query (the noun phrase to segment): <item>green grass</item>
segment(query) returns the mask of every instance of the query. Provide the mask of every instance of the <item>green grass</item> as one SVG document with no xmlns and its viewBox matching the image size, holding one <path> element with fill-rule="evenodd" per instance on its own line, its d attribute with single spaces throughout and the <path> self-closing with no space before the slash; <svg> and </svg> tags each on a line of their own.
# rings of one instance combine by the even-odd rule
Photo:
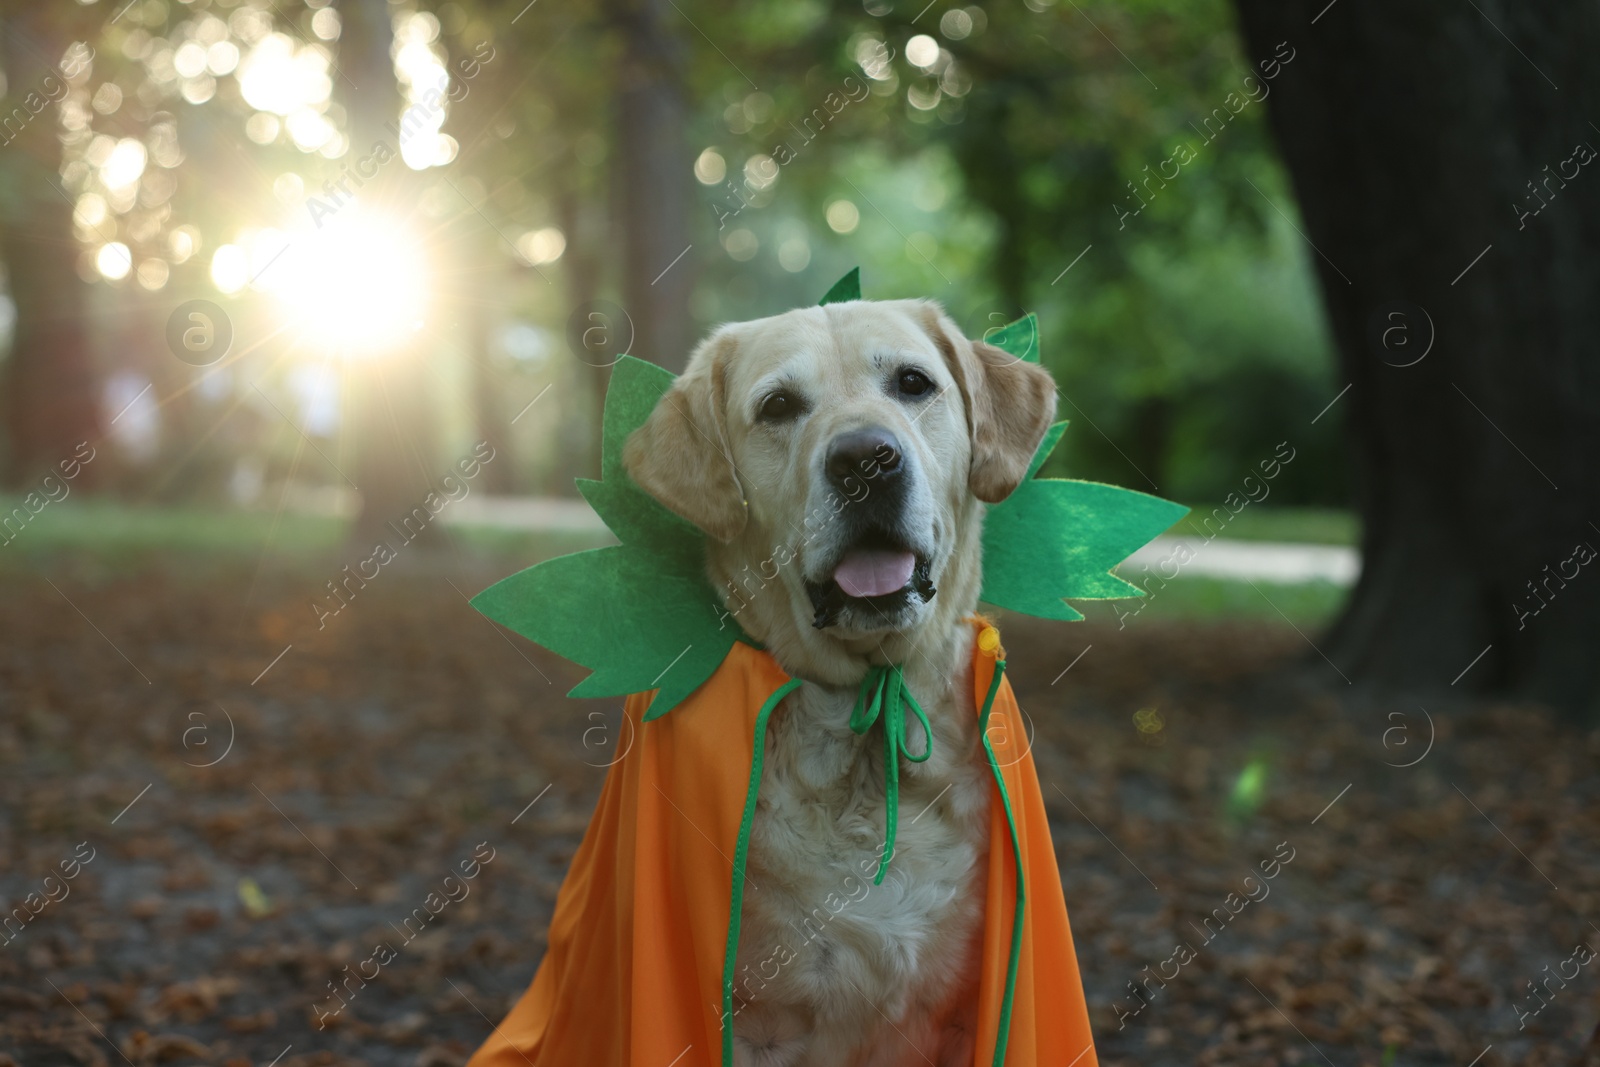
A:
<svg viewBox="0 0 1600 1067">
<path fill-rule="evenodd" d="M 1254 587 L 1245 582 L 1184 574 L 1149 597 L 1107 602 L 1073 602 L 1090 622 L 1128 628 L 1153 619 L 1184 620 L 1227 618 L 1256 620 L 1282 624 L 1285 619 L 1301 629 L 1320 627 L 1332 621 L 1347 597 L 1347 590 L 1328 582 L 1288 584 L 1256 582 Z"/>
<path fill-rule="evenodd" d="M 8 526 L 1 535 L 12 538 L 0 551 L 29 556 L 83 552 L 116 556 L 160 552 L 179 554 L 200 553 L 228 555 L 258 553 L 270 543 L 276 550 L 291 556 L 321 553 L 339 547 L 345 524 L 335 518 L 287 513 L 275 521 L 273 514 L 216 508 L 136 506 L 104 497 L 72 498 L 48 505 L 20 530 Z M 17 497 L 0 498 L 0 516 L 7 515 L 20 504 Z"/>
<path fill-rule="evenodd" d="M 103 563 L 135 565 L 161 557 L 189 561 L 203 559 L 224 563 L 234 559 L 253 560 L 269 554 L 276 562 L 319 561 L 343 549 L 348 522 L 339 518 L 287 512 L 280 515 L 220 507 L 176 506 L 137 506 L 106 497 L 74 498 L 48 505 L 20 529 L 0 527 L 0 568 L 34 563 L 56 556 L 92 556 Z M 450 533 L 462 550 L 479 555 L 531 561 L 611 542 L 607 538 L 568 532 L 532 532 L 468 526 L 450 526 Z M 10 514 L 21 498 L 0 496 L 0 517 Z"/>
<path fill-rule="evenodd" d="M 19 531 L 0 531 L 0 538 L 14 532 L 12 541 L 0 545 L 0 569 L 31 568 L 54 557 L 86 557 L 111 568 L 136 569 L 159 562 L 206 563 L 221 566 L 265 558 L 278 565 L 321 565 L 345 548 L 346 522 L 337 518 L 286 512 L 280 515 L 218 507 L 182 506 L 136 506 L 109 497 L 75 497 L 48 505 Z M 1130 626 L 1152 619 L 1196 619 L 1238 618 L 1280 623 L 1286 618 L 1303 629 L 1330 622 L 1343 602 L 1347 591 L 1323 582 L 1287 585 L 1258 582 L 1259 592 L 1247 583 L 1184 574 L 1144 601 L 1081 602 L 1076 605 L 1092 622 Z M 534 532 L 452 525 L 449 530 L 462 552 L 520 565 L 611 542 L 602 536 L 567 532 Z M 1355 522 L 1345 513 L 1307 509 L 1245 509 L 1230 522 L 1223 535 L 1239 539 L 1348 543 L 1355 536 Z M 0 497 L 0 517 L 19 503 L 18 497 Z"/>
<path fill-rule="evenodd" d="M 1354 512 L 1340 509 L 1304 507 L 1277 507 L 1249 504 L 1232 516 L 1216 535 L 1221 539 L 1356 546 L 1359 542 L 1361 529 L 1359 519 Z M 1202 521 L 1220 507 L 1224 516 L 1229 512 L 1219 504 L 1193 504 L 1191 514 L 1168 531 L 1173 535 L 1194 534 L 1205 536 L 1219 529 L 1216 519 L 1206 526 Z"/>
</svg>

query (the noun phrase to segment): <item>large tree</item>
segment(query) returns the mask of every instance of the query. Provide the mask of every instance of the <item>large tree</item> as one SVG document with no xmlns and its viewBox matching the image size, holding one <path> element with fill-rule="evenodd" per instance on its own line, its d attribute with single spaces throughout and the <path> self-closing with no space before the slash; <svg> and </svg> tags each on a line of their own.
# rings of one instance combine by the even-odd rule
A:
<svg viewBox="0 0 1600 1067">
<path fill-rule="evenodd" d="M 1600 10 L 1543 0 L 1519 5 L 1418 0 L 1397 7 L 1323 0 L 1237 0 L 1247 50 L 1256 61 L 1269 60 L 1283 41 L 1296 53 L 1268 100 L 1272 125 L 1294 183 L 1348 390 L 1331 415 L 1345 421 L 1365 528 L 1363 573 L 1347 610 L 1322 648 L 1349 677 L 1421 689 L 1450 687 L 1541 699 L 1592 717 L 1600 690 L 1600 567 L 1582 562 L 1600 542 L 1600 300 L 1600 167 L 1592 166 L 1600 134 L 1589 118 L 1600 115 Z"/>
<path fill-rule="evenodd" d="M 437 446 L 428 362 L 432 353 L 425 338 L 404 343 L 395 351 L 369 361 L 353 361 L 346 379 L 350 386 L 356 474 L 362 502 L 350 536 L 357 545 L 370 546 L 380 540 L 395 545 L 403 536 L 394 530 L 423 503 L 442 465 Z M 370 154 L 380 144 L 397 154 L 402 101 L 391 57 L 394 39 L 391 8 L 384 0 L 352 0 L 340 7 L 343 18 L 334 93 L 345 102 L 350 148 L 346 158 L 354 161 Z M 407 165 L 396 159 L 379 169 L 377 179 L 363 188 L 362 195 L 373 210 L 404 217 L 404 205 L 414 202 L 420 182 Z M 423 543 L 434 544 L 442 535 L 435 525 Z M 475 206 L 466 202 L 457 209 L 468 214 Z"/>
<path fill-rule="evenodd" d="M 679 31 L 667 26 L 667 4 L 659 0 L 612 0 L 605 9 L 619 39 L 615 84 L 616 197 L 623 243 L 621 262 L 623 302 L 635 328 L 635 353 L 676 371 L 684 367 L 693 338 L 687 300 L 695 282 L 689 216 L 693 203 L 690 154 L 687 137 L 689 107 L 684 88 L 685 51 L 679 41 Z"/>
<path fill-rule="evenodd" d="M 80 250 L 72 229 L 73 204 L 61 181 L 62 148 L 55 104 L 66 92 L 63 76 L 78 76 L 86 69 L 83 55 L 65 63 L 67 46 L 87 33 L 88 21 L 79 8 L 11 2 L 0 5 L 0 60 L 4 63 L 6 94 L 0 101 L 0 245 L 17 314 L 12 351 L 3 369 L 4 419 L 7 431 L 6 482 L 23 483 L 72 455 L 77 444 L 101 437 L 97 380 L 89 342 L 86 291 L 75 266 Z"/>
</svg>

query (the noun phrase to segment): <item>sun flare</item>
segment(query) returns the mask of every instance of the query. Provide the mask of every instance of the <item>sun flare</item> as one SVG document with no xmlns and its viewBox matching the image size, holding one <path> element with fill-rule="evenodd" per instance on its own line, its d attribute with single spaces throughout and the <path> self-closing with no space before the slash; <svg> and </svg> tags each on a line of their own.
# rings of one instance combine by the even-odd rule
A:
<svg viewBox="0 0 1600 1067">
<path fill-rule="evenodd" d="M 397 221 L 358 211 L 353 204 L 315 233 L 295 237 L 283 251 L 284 262 L 270 268 L 273 275 L 269 284 L 302 341 L 332 356 L 356 359 L 378 356 L 393 351 L 425 323 L 430 279 L 427 258 L 417 237 Z"/>
</svg>

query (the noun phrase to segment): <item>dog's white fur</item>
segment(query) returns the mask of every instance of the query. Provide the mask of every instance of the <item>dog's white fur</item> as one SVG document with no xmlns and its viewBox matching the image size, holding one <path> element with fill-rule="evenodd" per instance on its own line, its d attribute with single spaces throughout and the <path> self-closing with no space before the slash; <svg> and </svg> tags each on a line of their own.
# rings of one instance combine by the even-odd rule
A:
<svg viewBox="0 0 1600 1067">
<path fill-rule="evenodd" d="M 638 485 L 709 534 L 708 571 L 732 618 L 804 684 L 773 713 L 752 839 L 736 977 L 735 1059 L 743 1067 L 833 1067 L 971 1063 L 989 835 L 989 772 L 983 759 L 972 692 L 970 616 L 980 591 L 982 505 L 1003 499 L 1018 484 L 1055 410 L 1054 385 L 1045 371 L 962 335 L 935 303 L 854 301 L 722 327 L 706 340 L 625 451 L 627 469 Z M 928 563 L 936 594 L 884 614 L 865 604 L 846 608 L 833 626 L 816 630 L 806 582 L 824 582 L 846 548 L 850 526 L 833 515 L 868 499 L 876 488 L 868 471 L 860 499 L 841 502 L 823 474 L 827 446 L 842 434 L 871 427 L 889 430 L 901 445 L 899 531 Z M 871 664 L 897 663 L 933 725 L 933 755 L 926 763 L 900 762 L 899 832 L 890 872 L 881 886 L 872 884 L 884 838 L 885 790 L 881 726 L 859 737 L 848 726 L 858 684 Z M 780 388 L 804 401 L 805 414 L 776 424 L 758 417 L 763 401 Z M 934 393 L 916 399 L 896 392 L 897 375 L 909 367 L 933 381 Z M 920 754 L 926 740 L 912 718 L 909 750 Z"/>
</svg>

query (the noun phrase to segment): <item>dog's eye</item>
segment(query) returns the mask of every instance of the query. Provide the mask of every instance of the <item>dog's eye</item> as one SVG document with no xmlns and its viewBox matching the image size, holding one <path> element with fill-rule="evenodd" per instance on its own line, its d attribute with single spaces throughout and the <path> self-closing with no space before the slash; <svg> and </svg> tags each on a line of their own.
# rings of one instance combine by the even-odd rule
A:
<svg viewBox="0 0 1600 1067">
<path fill-rule="evenodd" d="M 798 397 L 784 390 L 778 390 L 766 397 L 759 410 L 759 420 L 769 422 L 780 422 L 794 418 L 803 412 L 803 405 Z"/>
<path fill-rule="evenodd" d="M 907 369 L 900 372 L 897 379 L 897 385 L 900 392 L 905 395 L 912 396 L 922 396 L 933 388 L 933 383 L 923 372 L 913 369 Z"/>
</svg>

